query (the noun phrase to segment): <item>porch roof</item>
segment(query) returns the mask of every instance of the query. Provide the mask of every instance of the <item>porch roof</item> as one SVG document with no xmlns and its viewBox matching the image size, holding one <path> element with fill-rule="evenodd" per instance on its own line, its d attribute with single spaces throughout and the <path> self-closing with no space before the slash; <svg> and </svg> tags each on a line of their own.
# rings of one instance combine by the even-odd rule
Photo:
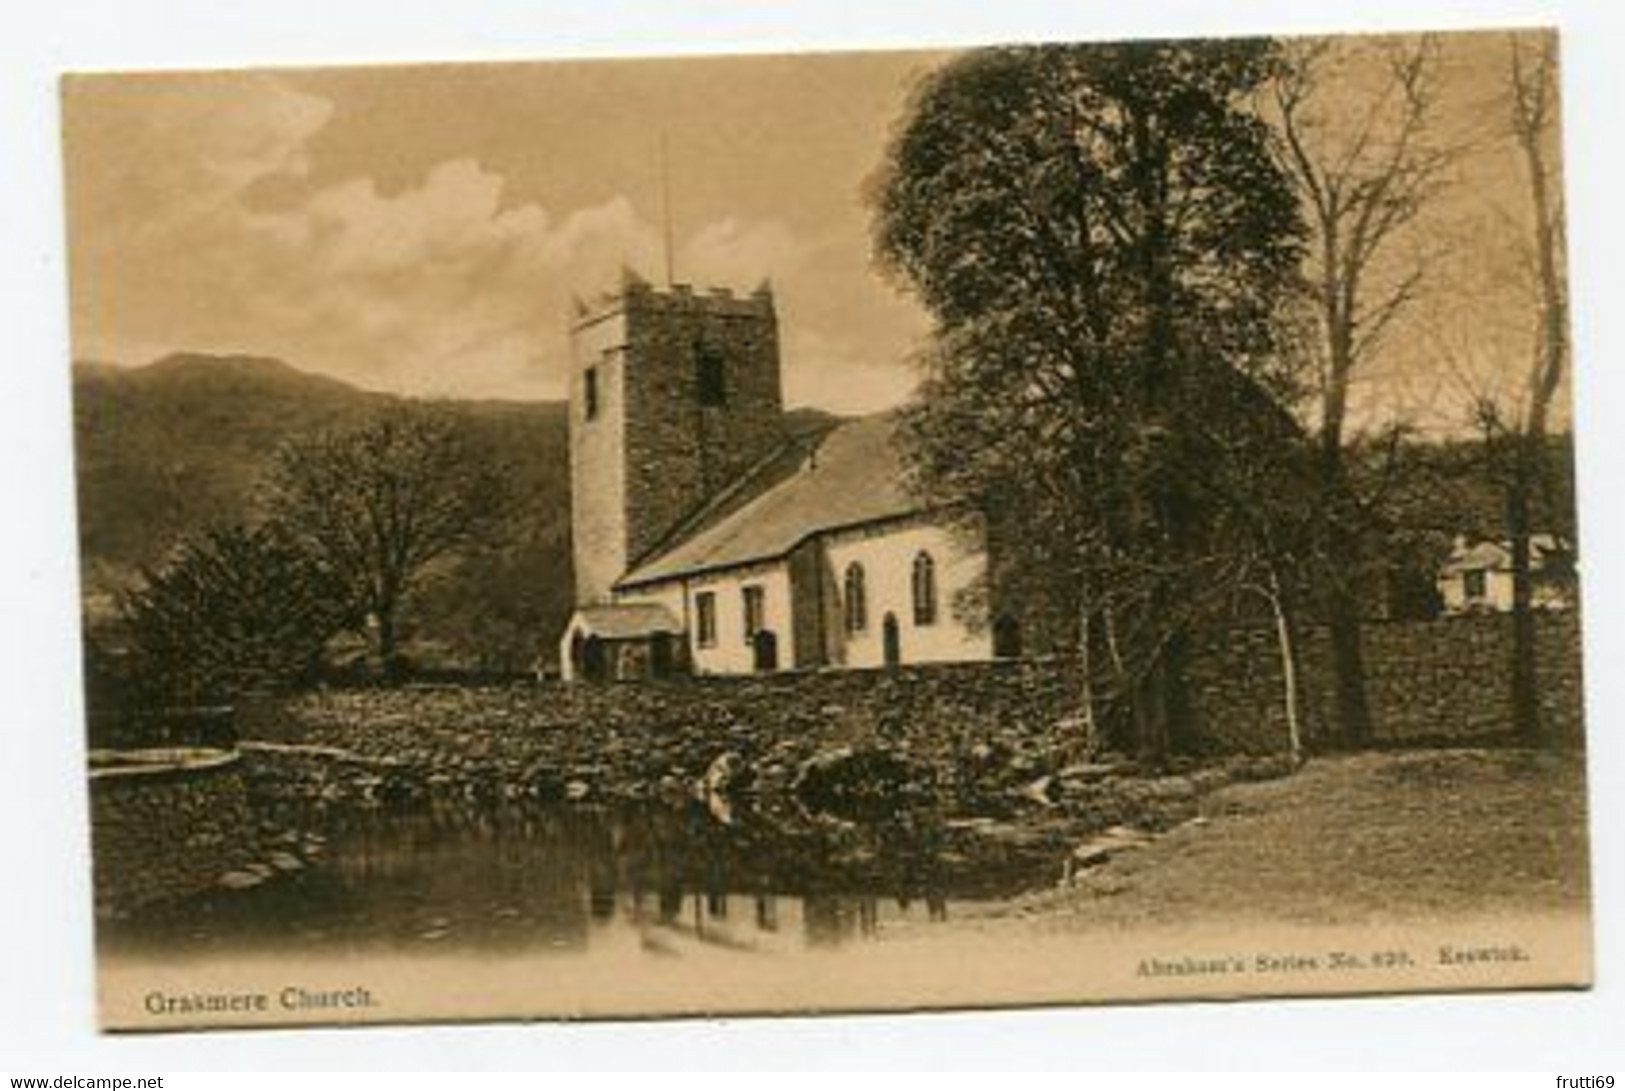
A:
<svg viewBox="0 0 1625 1091">
<path fill-rule="evenodd" d="M 604 640 L 626 640 L 646 638 L 658 633 L 680 634 L 683 628 L 669 610 L 658 604 L 639 603 L 635 604 L 606 604 L 581 607 L 576 611 L 573 626 L 586 634 Z"/>
</svg>

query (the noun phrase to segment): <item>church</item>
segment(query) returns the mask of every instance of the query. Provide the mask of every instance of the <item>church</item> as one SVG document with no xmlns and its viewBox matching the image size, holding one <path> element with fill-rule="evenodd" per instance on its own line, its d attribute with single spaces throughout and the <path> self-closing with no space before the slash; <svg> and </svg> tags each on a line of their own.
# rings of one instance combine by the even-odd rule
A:
<svg viewBox="0 0 1625 1091">
<path fill-rule="evenodd" d="M 565 679 L 592 680 L 889 666 L 984 659 L 994 656 L 993 628 L 964 607 L 964 591 L 986 579 L 986 540 L 978 524 L 910 495 L 894 443 L 895 413 L 836 420 L 784 412 L 777 317 L 769 285 L 743 296 L 722 288 L 699 292 L 678 283 L 662 289 L 627 273 L 618 291 L 577 307 L 571 331 L 569 429 L 576 608 L 558 649 Z"/>
</svg>

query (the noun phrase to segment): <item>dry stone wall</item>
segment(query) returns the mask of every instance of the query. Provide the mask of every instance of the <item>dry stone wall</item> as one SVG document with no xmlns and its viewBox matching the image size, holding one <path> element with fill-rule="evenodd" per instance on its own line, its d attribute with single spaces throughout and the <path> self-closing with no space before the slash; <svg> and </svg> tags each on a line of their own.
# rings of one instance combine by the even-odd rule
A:
<svg viewBox="0 0 1625 1091">
<path fill-rule="evenodd" d="M 1509 733 L 1511 618 L 1501 614 L 1481 614 L 1421 621 L 1369 623 L 1362 632 L 1368 696 L 1377 744 L 1483 739 Z M 1287 732 L 1279 648 L 1273 628 L 1234 630 L 1206 642 L 1195 659 L 1191 676 L 1205 739 L 1224 748 L 1256 751 L 1279 747 Z M 1579 617 L 1574 611 L 1537 616 L 1538 682 L 1545 729 L 1556 739 L 1572 742 L 1582 737 L 1582 691 Z M 1324 629 L 1312 628 L 1299 634 L 1305 728 L 1310 741 L 1329 737 L 1333 711 L 1333 675 L 1329 642 Z"/>
<path fill-rule="evenodd" d="M 187 751 L 170 755 L 138 754 L 118 765 L 93 769 L 90 778 L 95 896 L 98 914 L 137 909 L 148 904 L 187 897 L 213 887 L 221 877 L 258 859 L 257 830 L 235 753 Z"/>
<path fill-rule="evenodd" d="M 828 670 L 652 683 L 335 691 L 310 694 L 242 722 L 245 737 L 343 749 L 351 757 L 322 775 L 350 771 L 383 796 L 429 778 L 473 792 L 518 790 L 558 798 L 682 796 L 722 758 L 766 793 L 788 787 L 809 762 L 841 749 L 885 751 L 906 763 L 944 800 L 986 799 L 1026 789 L 1082 760 L 1076 673 L 1069 659 L 1056 658 L 915 666 L 893 671 Z M 1509 732 L 1505 675 L 1510 634 L 1504 618 L 1481 618 L 1371 626 L 1366 637 L 1371 696 L 1380 743 L 1486 739 Z M 1200 721 L 1195 743 L 1206 756 L 1280 754 L 1287 746 L 1279 656 L 1271 630 L 1232 632 L 1198 647 L 1191 666 L 1192 699 Z M 1556 616 L 1541 621 L 1543 699 L 1554 731 L 1572 737 L 1580 723 L 1577 624 Z M 1324 736 L 1332 685 L 1323 634 L 1304 633 L 1303 705 L 1309 740 Z"/>
</svg>

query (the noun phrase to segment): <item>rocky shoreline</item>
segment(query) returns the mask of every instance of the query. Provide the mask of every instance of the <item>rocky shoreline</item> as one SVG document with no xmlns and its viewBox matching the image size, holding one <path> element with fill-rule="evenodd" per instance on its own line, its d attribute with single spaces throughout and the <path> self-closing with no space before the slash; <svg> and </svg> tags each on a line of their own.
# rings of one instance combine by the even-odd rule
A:
<svg viewBox="0 0 1625 1091">
<path fill-rule="evenodd" d="M 702 687 L 646 704 L 651 716 L 639 723 L 624 712 L 643 695 L 622 690 L 609 716 L 598 694 L 504 687 L 481 690 L 438 688 L 308 694 L 249 717 L 242 753 L 251 796 L 257 800 L 377 808 L 410 807 L 450 800 L 469 805 L 653 806 L 704 810 L 714 822 L 770 829 L 778 837 L 803 839 L 807 852 L 865 862 L 887 824 L 926 831 L 941 865 L 975 886 L 978 869 L 1043 874 L 1060 883 L 1197 816 L 1202 796 L 1232 782 L 1284 776 L 1292 766 L 1281 756 L 1235 756 L 1181 762 L 1154 775 L 1117 756 L 1077 761 L 1071 724 L 991 729 L 970 719 L 964 731 L 934 732 L 904 725 L 856 722 L 848 709 L 821 707 L 795 733 L 751 714 L 749 705 L 708 700 Z"/>
</svg>

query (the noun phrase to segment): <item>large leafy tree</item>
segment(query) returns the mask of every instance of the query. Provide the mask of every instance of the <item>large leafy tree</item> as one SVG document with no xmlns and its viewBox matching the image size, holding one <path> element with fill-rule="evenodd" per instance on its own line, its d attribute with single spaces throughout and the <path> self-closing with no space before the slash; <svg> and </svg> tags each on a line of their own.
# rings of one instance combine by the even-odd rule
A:
<svg viewBox="0 0 1625 1091">
<path fill-rule="evenodd" d="M 265 499 L 271 517 L 289 530 L 341 579 L 352 618 L 365 623 L 379 667 L 390 674 L 399 670 L 401 609 L 434 566 L 497 530 L 505 517 L 509 498 L 506 473 L 470 439 L 456 419 L 425 405 L 386 409 L 362 427 L 324 432 L 291 443 L 279 451 L 269 474 Z"/>
<path fill-rule="evenodd" d="M 995 544 L 995 592 L 1040 596 L 1075 620 L 1087 678 L 1103 659 L 1132 710 L 1136 744 L 1150 757 L 1165 753 L 1187 722 L 1182 669 L 1186 635 L 1211 596 L 1221 513 L 1234 505 L 1233 485 L 1258 498 L 1263 452 L 1289 453 L 1294 443 L 1275 402 L 1290 377 L 1276 316 L 1298 273 L 1302 229 L 1292 188 L 1270 154 L 1271 131 L 1246 105 L 1278 63 L 1275 47 L 1258 40 L 1005 48 L 967 54 L 925 78 L 895 139 L 875 191 L 877 254 L 936 317 L 921 398 L 906 420 L 905 444 L 918 486 L 988 515 Z"/>
</svg>

